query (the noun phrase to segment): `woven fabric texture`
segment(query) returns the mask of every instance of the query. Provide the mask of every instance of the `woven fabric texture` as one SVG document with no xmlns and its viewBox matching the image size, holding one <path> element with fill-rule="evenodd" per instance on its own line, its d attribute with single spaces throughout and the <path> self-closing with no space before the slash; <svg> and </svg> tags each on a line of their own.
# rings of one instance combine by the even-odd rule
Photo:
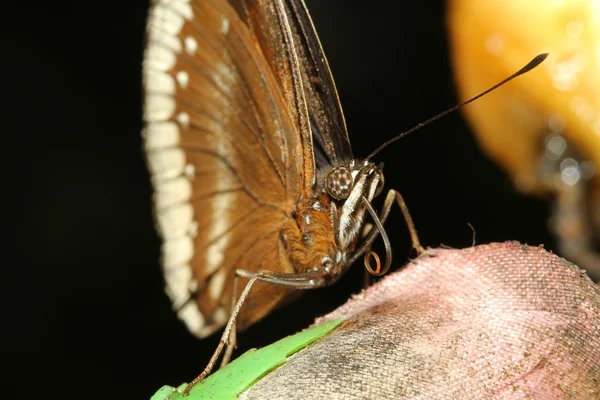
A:
<svg viewBox="0 0 600 400">
<path fill-rule="evenodd" d="M 340 317 L 348 319 L 331 334 L 289 358 L 286 363 L 263 378 L 242 395 L 241 399 L 568 399 L 600 399 L 600 288 L 578 267 L 542 249 L 512 242 L 477 246 L 461 250 L 436 249 L 414 261 L 401 271 L 391 274 L 316 323 Z"/>
</svg>

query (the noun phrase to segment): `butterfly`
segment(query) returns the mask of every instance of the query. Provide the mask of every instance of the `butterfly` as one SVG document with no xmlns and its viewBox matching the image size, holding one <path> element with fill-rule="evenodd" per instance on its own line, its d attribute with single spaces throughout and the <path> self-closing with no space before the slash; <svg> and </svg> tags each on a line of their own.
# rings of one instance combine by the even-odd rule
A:
<svg viewBox="0 0 600 400">
<path fill-rule="evenodd" d="M 366 254 L 365 267 L 374 275 L 384 274 L 391 264 L 391 248 L 383 225 L 394 203 L 399 205 L 406 219 L 413 243 L 419 254 L 424 253 L 402 197 L 394 190 L 388 191 L 379 215 L 370 204 L 384 189 L 383 166 L 370 160 L 379 150 L 413 130 L 389 140 L 364 159 L 354 157 L 333 78 L 304 1 L 298 0 L 155 0 L 150 10 L 144 65 L 145 108 L 144 146 L 153 183 L 156 225 L 163 239 L 162 258 L 167 292 L 178 315 L 193 334 L 204 338 L 228 323 L 222 340 L 206 371 L 211 368 L 228 339 L 234 323 L 242 330 L 266 316 L 270 311 L 294 297 L 299 291 L 334 284 L 358 258 Z M 380 235 L 387 250 L 384 263 L 369 248 Z M 368 213 L 375 225 L 370 229 L 364 229 Z M 245 286 L 237 284 L 239 279 L 248 279 Z"/>
<path fill-rule="evenodd" d="M 157 226 L 163 238 L 162 257 L 168 293 L 179 316 L 196 336 L 205 337 L 223 326 L 230 314 L 234 278 L 238 269 L 247 271 L 247 277 L 262 270 L 270 273 L 260 280 L 277 284 L 258 284 L 246 300 L 246 305 L 237 318 L 237 325 L 241 330 L 261 319 L 296 289 L 319 287 L 334 283 L 367 246 L 357 246 L 367 212 L 373 213 L 370 202 L 382 189 L 384 180 L 381 166 L 354 158 L 333 78 L 305 5 L 301 0 L 218 1 L 164 0 L 153 3 L 148 24 L 148 43 L 144 61 L 145 107 L 145 150 L 155 189 L 154 202 Z"/>
</svg>

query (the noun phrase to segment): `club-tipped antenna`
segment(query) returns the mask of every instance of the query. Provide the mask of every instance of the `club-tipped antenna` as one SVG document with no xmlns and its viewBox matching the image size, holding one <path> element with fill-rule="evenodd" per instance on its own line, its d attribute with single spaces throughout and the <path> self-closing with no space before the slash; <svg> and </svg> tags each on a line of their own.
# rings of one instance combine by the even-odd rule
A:
<svg viewBox="0 0 600 400">
<path fill-rule="evenodd" d="M 549 53 L 542 53 L 537 56 L 521 69 L 512 75 L 488 89 L 472 98 L 461 103 L 425 121 L 418 124 L 412 128 L 392 138 L 381 145 L 366 157 L 365 161 L 369 160 L 380 151 L 392 143 L 421 128 L 445 116 L 478 99 L 517 77 L 532 70 L 544 61 L 547 57 Z"/>
</svg>

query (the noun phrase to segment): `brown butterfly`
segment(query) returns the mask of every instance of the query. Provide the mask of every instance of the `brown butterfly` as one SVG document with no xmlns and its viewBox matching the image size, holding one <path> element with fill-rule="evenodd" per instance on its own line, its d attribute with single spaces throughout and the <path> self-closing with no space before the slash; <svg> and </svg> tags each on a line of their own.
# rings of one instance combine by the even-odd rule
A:
<svg viewBox="0 0 600 400">
<path fill-rule="evenodd" d="M 220 346 L 207 369 L 211 368 L 226 341 L 234 321 L 241 330 L 256 322 L 299 290 L 321 287 L 335 283 L 356 259 L 367 253 L 376 237 L 381 235 L 387 248 L 383 267 L 377 258 L 375 268 L 365 261 L 368 270 L 377 276 L 386 272 L 391 262 L 390 245 L 382 225 L 395 201 L 406 217 L 416 251 L 423 253 L 402 197 L 390 189 L 379 216 L 369 203 L 383 190 L 382 166 L 369 161 L 376 152 L 411 130 L 385 143 L 364 160 L 354 158 L 335 85 L 312 22 L 303 0 L 156 0 L 151 8 L 148 26 L 148 41 L 144 62 L 145 106 L 145 150 L 155 189 L 154 201 L 157 226 L 164 240 L 162 252 L 167 291 L 180 318 L 196 336 L 206 337 L 229 321 Z M 376 226 L 362 234 L 367 212 Z M 236 276 L 251 279 L 246 286 L 235 287 Z"/>
<path fill-rule="evenodd" d="M 193 333 L 201 337 L 207 336 L 226 323 L 230 313 L 232 284 L 238 268 L 248 272 L 247 277 L 261 270 L 272 272 L 260 279 L 281 285 L 260 284 L 253 290 L 236 322 L 241 330 L 262 318 L 286 297 L 292 289 L 319 287 L 335 282 L 364 248 L 357 245 L 366 212 L 372 210 L 369 203 L 383 188 L 383 176 L 380 165 L 354 159 L 333 79 L 305 6 L 300 0 L 226 1 L 222 0 L 184 1 L 156 1 L 150 13 L 145 63 L 146 111 L 145 146 L 155 188 L 156 223 L 164 239 L 163 260 L 168 292 L 178 313 Z"/>
</svg>

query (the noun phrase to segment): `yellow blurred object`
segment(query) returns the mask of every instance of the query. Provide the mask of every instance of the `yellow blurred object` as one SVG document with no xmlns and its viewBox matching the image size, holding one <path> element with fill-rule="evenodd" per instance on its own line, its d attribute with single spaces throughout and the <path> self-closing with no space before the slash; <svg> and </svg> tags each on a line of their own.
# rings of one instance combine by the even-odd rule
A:
<svg viewBox="0 0 600 400">
<path fill-rule="evenodd" d="M 600 257 L 594 251 L 594 237 L 600 230 L 600 178 L 596 171 L 600 165 L 600 1 L 586 0 L 449 0 L 448 15 L 452 58 L 459 96 L 464 100 L 502 80 L 520 68 L 537 53 L 550 53 L 548 59 L 524 79 L 517 79 L 462 110 L 484 151 L 504 168 L 520 190 L 530 193 L 554 195 L 556 208 L 551 221 L 562 255 L 593 273 L 600 274 Z"/>
</svg>

